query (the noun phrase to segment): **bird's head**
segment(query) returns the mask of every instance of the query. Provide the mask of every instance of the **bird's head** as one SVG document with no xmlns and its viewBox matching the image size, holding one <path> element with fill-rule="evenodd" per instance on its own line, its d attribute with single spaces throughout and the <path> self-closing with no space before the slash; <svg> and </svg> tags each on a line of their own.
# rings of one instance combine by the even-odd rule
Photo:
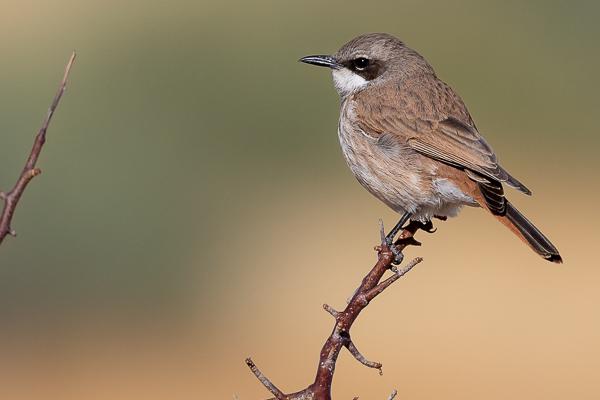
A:
<svg viewBox="0 0 600 400">
<path fill-rule="evenodd" d="M 309 64 L 331 68 L 335 87 L 339 94 L 343 97 L 361 90 L 370 85 L 386 81 L 395 77 L 400 78 L 409 74 L 416 70 L 424 70 L 433 72 L 425 60 L 416 52 L 405 46 L 403 42 L 391 35 L 383 33 L 371 33 L 356 37 L 344 45 L 334 55 L 317 55 L 302 57 L 299 61 Z"/>
</svg>

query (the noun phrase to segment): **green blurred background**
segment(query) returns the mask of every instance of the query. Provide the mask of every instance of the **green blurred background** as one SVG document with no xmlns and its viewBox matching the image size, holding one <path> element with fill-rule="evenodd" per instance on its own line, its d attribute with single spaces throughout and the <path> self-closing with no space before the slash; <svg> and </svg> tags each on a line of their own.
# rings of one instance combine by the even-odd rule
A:
<svg viewBox="0 0 600 400">
<path fill-rule="evenodd" d="M 566 261 L 563 266 L 547 265 L 480 210 L 466 209 L 458 219 L 439 224 L 436 235 L 422 236 L 424 247 L 406 251 L 408 256 L 422 255 L 426 261 L 370 307 L 354 326 L 353 338 L 366 355 L 384 363 L 384 377 L 341 355 L 333 387 L 336 398 L 385 398 L 395 386 L 403 399 L 600 398 L 600 273 L 597 260 L 598 146 L 600 3 L 593 1 L 378 1 L 368 3 L 353 1 L 54 1 L 0 0 L 0 189 L 12 187 L 73 49 L 79 52 L 67 92 L 60 105 L 39 164 L 43 172 L 27 190 L 13 221 L 19 237 L 7 239 L 0 249 L 0 397 L 16 399 L 143 399 L 262 398 L 268 395 L 242 363 L 247 354 L 285 391 L 296 391 L 312 380 L 319 350 L 333 323 L 319 307 L 324 302 L 340 307 L 373 262 L 379 216 L 391 226 L 396 216 L 355 183 L 338 150 L 336 131 L 339 101 L 326 71 L 296 63 L 302 55 L 332 52 L 357 34 L 380 30 L 395 34 L 422 53 L 465 100 L 479 128 L 498 153 L 504 166 L 535 191 L 532 199 L 511 192 L 511 199 L 555 241 Z"/>
</svg>

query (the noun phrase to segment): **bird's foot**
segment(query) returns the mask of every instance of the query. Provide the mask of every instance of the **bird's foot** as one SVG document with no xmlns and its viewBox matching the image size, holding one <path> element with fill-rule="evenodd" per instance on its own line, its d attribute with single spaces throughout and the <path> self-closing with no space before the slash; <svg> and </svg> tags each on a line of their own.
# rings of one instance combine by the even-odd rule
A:
<svg viewBox="0 0 600 400">
<path fill-rule="evenodd" d="M 416 220 L 411 220 L 409 224 L 404 229 L 408 231 L 413 233 L 407 236 L 400 236 L 394 243 L 394 245 L 400 245 L 407 246 L 411 245 L 416 246 L 421 246 L 421 242 L 417 241 L 414 237 L 414 235 L 418 230 L 422 230 L 428 233 L 432 233 L 437 232 L 433 225 L 431 221 L 423 222 Z"/>
<path fill-rule="evenodd" d="M 400 249 L 397 247 L 398 242 L 397 240 L 395 244 L 393 241 L 393 237 L 391 237 L 387 236 L 385 239 L 385 243 L 392 253 L 394 257 L 392 264 L 396 265 L 400 265 L 402 263 L 404 256 Z"/>
<path fill-rule="evenodd" d="M 386 236 L 384 227 L 382 219 L 380 220 L 380 227 L 381 245 L 374 247 L 376 251 L 380 252 L 384 246 L 390 249 L 394 257 L 392 264 L 397 265 L 401 264 L 404 257 L 398 245 L 394 243 L 394 239 L 398 231 L 397 227 L 402 225 L 398 223 L 395 228 Z"/>
<path fill-rule="evenodd" d="M 382 245 L 375 248 L 379 251 L 383 245 L 389 248 L 394 256 L 393 264 L 398 265 L 402 262 L 404 257 L 401 250 L 407 246 L 411 245 L 416 246 L 421 246 L 421 243 L 414 238 L 414 234 L 419 230 L 422 230 L 428 233 L 434 233 L 436 230 L 431 221 L 422 222 L 417 220 L 411 220 L 405 227 L 400 223 L 387 235 L 385 235 L 382 221 L 380 219 L 380 230 Z M 401 233 L 398 239 L 394 241 L 396 235 L 401 229 L 405 233 Z"/>
<path fill-rule="evenodd" d="M 435 229 L 431 220 L 428 221 L 424 223 L 423 222 L 419 222 L 420 226 L 417 228 L 424 231 L 428 233 L 434 233 L 437 231 L 436 227 Z"/>
</svg>

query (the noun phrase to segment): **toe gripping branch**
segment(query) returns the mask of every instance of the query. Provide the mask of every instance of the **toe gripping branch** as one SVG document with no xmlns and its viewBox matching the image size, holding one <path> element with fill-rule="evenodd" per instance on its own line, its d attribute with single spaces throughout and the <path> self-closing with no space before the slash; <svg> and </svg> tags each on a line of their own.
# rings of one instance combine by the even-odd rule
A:
<svg viewBox="0 0 600 400">
<path fill-rule="evenodd" d="M 428 233 L 435 233 L 437 230 L 431 221 L 423 222 L 412 220 L 402 230 L 396 241 L 394 241 L 396 234 L 396 226 L 389 234 L 385 235 L 385 231 L 382 220 L 380 220 L 380 233 L 382 246 L 376 246 L 376 250 L 380 251 L 384 243 L 385 243 L 394 256 L 393 264 L 398 265 L 402 263 L 403 259 L 402 250 L 406 247 L 411 245 L 416 246 L 421 246 L 422 243 L 418 241 L 414 238 L 414 234 L 419 230 L 422 230 Z"/>
<path fill-rule="evenodd" d="M 392 244 L 385 234 L 383 223 L 380 223 L 381 244 L 375 247 L 378 257 L 376 264 L 363 279 L 360 285 L 354 292 L 343 311 L 338 311 L 325 303 L 323 307 L 335 320 L 334 328 L 321 349 L 315 380 L 306 388 L 297 392 L 286 394 L 274 385 L 258 368 L 250 358 L 246 359 L 246 363 L 255 376 L 277 400 L 331 400 L 331 388 L 337 360 L 340 351 L 345 347 L 357 361 L 370 368 L 377 369 L 382 375 L 382 364 L 368 359 L 359 351 L 350 335 L 352 325 L 363 309 L 376 297 L 415 266 L 423 260 L 419 257 L 414 259 L 402 266 L 396 267 L 395 262 L 400 263 L 403 258 L 402 251 L 409 245 L 421 245 L 413 237 L 418 230 L 433 231 L 432 223 L 424 224 L 412 220 L 406 227 L 402 228 L 397 240 Z M 388 270 L 392 272 L 392 276 L 382 279 Z M 388 399 L 392 399 L 397 395 L 394 390 Z"/>
</svg>

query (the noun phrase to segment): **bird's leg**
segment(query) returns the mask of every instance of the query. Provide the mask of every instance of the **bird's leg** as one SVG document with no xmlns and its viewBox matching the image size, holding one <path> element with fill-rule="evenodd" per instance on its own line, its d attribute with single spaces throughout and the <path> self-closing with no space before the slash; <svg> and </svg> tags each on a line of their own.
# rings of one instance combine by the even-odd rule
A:
<svg viewBox="0 0 600 400">
<path fill-rule="evenodd" d="M 411 218 L 411 213 L 405 212 L 397 223 L 387 235 L 386 234 L 385 241 L 387 245 L 388 245 L 394 256 L 394 264 L 398 265 L 402 262 L 403 258 L 403 254 L 398 250 L 394 244 L 394 239 L 398 232 L 402 229 L 404 224 Z"/>
<path fill-rule="evenodd" d="M 389 246 L 393 243 L 394 239 L 397 234 L 402 228 L 405 223 L 410 219 L 411 215 L 410 213 L 406 212 L 405 212 L 397 223 L 392 229 L 386 236 L 386 244 L 387 242 Z"/>
</svg>

